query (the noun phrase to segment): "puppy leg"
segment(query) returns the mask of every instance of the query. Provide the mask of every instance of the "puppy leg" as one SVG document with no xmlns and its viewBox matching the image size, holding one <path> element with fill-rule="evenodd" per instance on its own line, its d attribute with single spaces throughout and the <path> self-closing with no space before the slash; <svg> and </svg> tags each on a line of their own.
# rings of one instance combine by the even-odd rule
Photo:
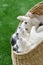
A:
<svg viewBox="0 0 43 65">
<path fill-rule="evenodd" d="M 33 26 L 31 30 L 31 31 L 28 44 L 29 50 L 32 50 L 33 49 L 39 44 L 43 41 L 43 32 L 37 33 L 35 27 Z"/>
<path fill-rule="evenodd" d="M 37 30 L 37 32 L 39 32 L 43 31 L 43 26 L 40 26 Z"/>
</svg>

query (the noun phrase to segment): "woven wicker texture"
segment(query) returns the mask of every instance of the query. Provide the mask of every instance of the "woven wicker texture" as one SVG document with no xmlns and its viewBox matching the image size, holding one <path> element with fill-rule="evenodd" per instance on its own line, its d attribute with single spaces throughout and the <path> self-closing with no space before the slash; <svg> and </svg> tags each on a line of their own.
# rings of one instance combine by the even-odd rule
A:
<svg viewBox="0 0 43 65">
<path fill-rule="evenodd" d="M 20 53 L 19 54 L 16 54 L 13 50 L 11 50 L 12 51 L 12 62 L 13 62 L 13 65 L 43 65 L 43 42 L 41 43 L 36 48 L 26 54 L 20 54 Z M 33 14 L 43 15 L 43 2 L 39 3 L 36 5 L 31 9 L 30 10 Z M 28 11 L 27 13 L 26 16 L 28 16 Z M 12 49 L 12 48 L 11 48 Z"/>
</svg>

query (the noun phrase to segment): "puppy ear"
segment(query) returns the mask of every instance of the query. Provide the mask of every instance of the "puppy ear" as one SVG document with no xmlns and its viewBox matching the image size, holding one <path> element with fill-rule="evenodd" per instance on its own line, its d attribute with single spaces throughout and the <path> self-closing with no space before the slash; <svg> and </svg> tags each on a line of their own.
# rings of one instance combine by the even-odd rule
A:
<svg viewBox="0 0 43 65">
<path fill-rule="evenodd" d="M 25 17 L 26 16 L 18 16 L 17 19 L 21 21 L 24 21 Z"/>
<path fill-rule="evenodd" d="M 25 16 L 18 16 L 17 19 L 21 21 L 23 21 L 29 18 Z"/>
</svg>

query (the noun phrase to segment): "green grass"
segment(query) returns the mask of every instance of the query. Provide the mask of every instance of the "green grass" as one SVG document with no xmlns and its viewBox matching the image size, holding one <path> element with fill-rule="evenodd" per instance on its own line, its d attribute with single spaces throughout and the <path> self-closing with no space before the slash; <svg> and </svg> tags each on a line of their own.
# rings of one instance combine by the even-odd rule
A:
<svg viewBox="0 0 43 65">
<path fill-rule="evenodd" d="M 37 3 L 41 1 L 43 1 L 43 0 L 0 0 L 0 65 L 12 65 L 11 58 L 11 49 L 10 44 L 11 46 L 10 42 L 10 38 L 11 36 L 15 31 L 19 23 L 19 21 L 15 18 L 19 15 L 25 15 L 26 12 L 33 6 Z"/>
</svg>

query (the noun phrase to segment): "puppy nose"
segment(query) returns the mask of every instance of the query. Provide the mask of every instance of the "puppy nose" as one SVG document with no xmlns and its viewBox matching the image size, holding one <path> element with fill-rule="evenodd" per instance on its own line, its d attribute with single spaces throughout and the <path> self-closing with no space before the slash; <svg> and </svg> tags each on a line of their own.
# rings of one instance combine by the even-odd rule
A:
<svg viewBox="0 0 43 65">
<path fill-rule="evenodd" d="M 18 51 L 18 46 L 17 44 L 14 48 L 13 46 L 13 50 L 15 51 Z"/>
<path fill-rule="evenodd" d="M 12 46 L 16 44 L 16 40 L 12 38 L 11 42 Z"/>
<path fill-rule="evenodd" d="M 14 51 L 18 51 L 17 50 L 16 46 L 15 48 L 13 48 Z"/>
</svg>

